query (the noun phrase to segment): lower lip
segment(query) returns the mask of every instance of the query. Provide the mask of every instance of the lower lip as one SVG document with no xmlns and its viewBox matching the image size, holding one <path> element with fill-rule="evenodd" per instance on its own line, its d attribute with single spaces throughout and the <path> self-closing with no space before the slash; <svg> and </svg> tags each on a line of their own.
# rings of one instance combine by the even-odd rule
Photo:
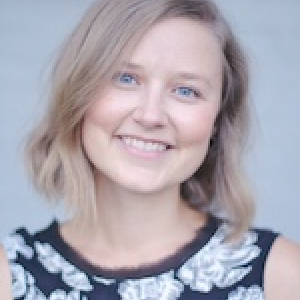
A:
<svg viewBox="0 0 300 300">
<path fill-rule="evenodd" d="M 118 139 L 122 146 L 127 152 L 136 157 L 144 159 L 156 159 L 164 157 L 170 150 L 158 151 L 147 151 L 140 149 L 134 147 L 126 144 L 121 140 L 123 139 Z"/>
</svg>

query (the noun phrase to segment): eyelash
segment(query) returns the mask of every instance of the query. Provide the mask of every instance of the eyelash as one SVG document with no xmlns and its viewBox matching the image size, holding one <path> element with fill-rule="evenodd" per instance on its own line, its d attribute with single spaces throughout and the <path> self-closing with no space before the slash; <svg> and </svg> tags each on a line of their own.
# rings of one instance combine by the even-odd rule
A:
<svg viewBox="0 0 300 300">
<path fill-rule="evenodd" d="M 138 84 L 138 80 L 137 80 L 136 76 L 133 75 L 129 73 L 125 72 L 123 73 L 119 73 L 114 76 L 114 79 L 117 84 L 126 85 L 134 85 Z M 125 78 L 123 77 L 127 78 L 126 81 L 122 81 L 122 78 Z M 128 79 L 132 80 L 129 82 Z M 133 79 L 134 82 L 132 82 Z"/>
<path fill-rule="evenodd" d="M 178 97 L 186 99 L 192 98 L 197 99 L 202 98 L 202 93 L 198 90 L 194 88 L 186 86 L 179 86 L 175 88 L 171 90 L 171 92 L 176 94 Z M 124 86 L 131 86 L 138 85 L 139 83 L 137 76 L 128 72 L 120 72 L 122 73 L 117 73 L 114 77 L 114 81 L 118 84 Z M 183 91 L 184 93 L 185 94 L 180 94 L 179 91 Z M 122 78 L 124 79 L 125 77 L 125 82 Z M 188 92 L 188 94 L 185 93 Z"/>
<path fill-rule="evenodd" d="M 186 98 L 202 98 L 202 94 L 197 90 L 193 88 L 189 87 L 181 86 L 182 87 L 178 87 L 174 89 L 173 88 L 173 92 L 175 92 L 179 97 Z M 184 91 L 185 94 L 179 94 L 178 92 L 179 90 Z M 188 92 L 188 95 L 185 93 Z"/>
</svg>

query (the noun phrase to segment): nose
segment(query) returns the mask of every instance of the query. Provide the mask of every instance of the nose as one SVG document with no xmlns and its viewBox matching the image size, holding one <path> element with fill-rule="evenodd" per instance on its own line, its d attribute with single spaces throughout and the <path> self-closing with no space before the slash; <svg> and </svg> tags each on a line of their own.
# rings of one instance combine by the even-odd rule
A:
<svg viewBox="0 0 300 300">
<path fill-rule="evenodd" d="M 134 111 L 133 116 L 134 121 L 145 128 L 149 129 L 156 128 L 161 128 L 166 125 L 167 119 L 165 108 L 165 104 L 163 92 L 158 90 L 149 90 L 144 92 L 140 99 L 138 104 Z"/>
</svg>

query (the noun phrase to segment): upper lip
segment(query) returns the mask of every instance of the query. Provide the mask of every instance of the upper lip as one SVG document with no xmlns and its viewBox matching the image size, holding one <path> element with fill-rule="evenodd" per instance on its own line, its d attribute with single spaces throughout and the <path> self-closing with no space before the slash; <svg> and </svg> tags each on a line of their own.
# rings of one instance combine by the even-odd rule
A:
<svg viewBox="0 0 300 300">
<path fill-rule="evenodd" d="M 157 143 L 163 144 L 167 146 L 167 148 L 173 148 L 176 146 L 171 142 L 166 140 L 154 138 L 147 137 L 143 137 L 135 135 L 127 134 L 120 134 L 116 135 L 118 138 L 122 138 L 127 137 L 139 140 L 146 142 Z"/>
</svg>

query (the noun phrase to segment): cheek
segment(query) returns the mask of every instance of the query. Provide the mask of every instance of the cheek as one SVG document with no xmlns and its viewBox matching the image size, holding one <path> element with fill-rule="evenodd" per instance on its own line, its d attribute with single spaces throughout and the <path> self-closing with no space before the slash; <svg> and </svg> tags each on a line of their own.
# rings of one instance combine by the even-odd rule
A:
<svg viewBox="0 0 300 300">
<path fill-rule="evenodd" d="M 114 103 L 108 98 L 99 98 L 94 100 L 86 112 L 84 118 L 82 128 L 82 141 L 85 152 L 89 159 L 93 162 L 94 158 L 98 155 L 97 152 L 101 151 L 107 147 L 110 139 L 116 128 L 116 123 L 115 121 L 117 112 L 112 105 Z"/>
<path fill-rule="evenodd" d="M 108 93 L 100 97 L 99 96 L 93 100 L 93 102 L 86 113 L 85 119 L 87 119 L 96 126 L 103 129 L 104 131 L 113 132 L 121 121 L 125 118 L 128 112 L 128 108 L 125 104 L 129 101 L 125 101 L 116 95 Z"/>
<path fill-rule="evenodd" d="M 177 173 L 182 175 L 181 182 L 182 182 L 194 174 L 196 171 L 202 164 L 206 156 L 209 147 L 211 136 L 213 131 L 214 125 L 218 110 L 214 109 L 207 109 L 199 111 L 195 110 L 189 114 L 185 114 L 185 116 L 180 118 L 181 122 L 180 124 L 179 146 L 181 150 L 178 161 L 180 162 L 179 164 L 181 172 Z M 174 170 L 175 175 L 178 170 Z"/>
<path fill-rule="evenodd" d="M 181 144 L 186 146 L 190 145 L 192 146 L 198 144 L 208 144 L 212 134 L 218 110 L 219 109 L 214 107 L 207 109 L 192 110 L 185 114 L 181 113 L 180 119 L 180 123 L 178 127 L 180 130 Z"/>
<path fill-rule="evenodd" d="M 106 147 L 107 143 L 107 139 L 103 138 L 104 134 L 104 130 L 99 130 L 99 126 L 95 124 L 91 118 L 85 118 L 85 119 L 82 126 L 82 145 L 85 153 L 87 157 L 92 163 L 93 165 L 95 159 L 98 155 L 99 151 Z"/>
</svg>

